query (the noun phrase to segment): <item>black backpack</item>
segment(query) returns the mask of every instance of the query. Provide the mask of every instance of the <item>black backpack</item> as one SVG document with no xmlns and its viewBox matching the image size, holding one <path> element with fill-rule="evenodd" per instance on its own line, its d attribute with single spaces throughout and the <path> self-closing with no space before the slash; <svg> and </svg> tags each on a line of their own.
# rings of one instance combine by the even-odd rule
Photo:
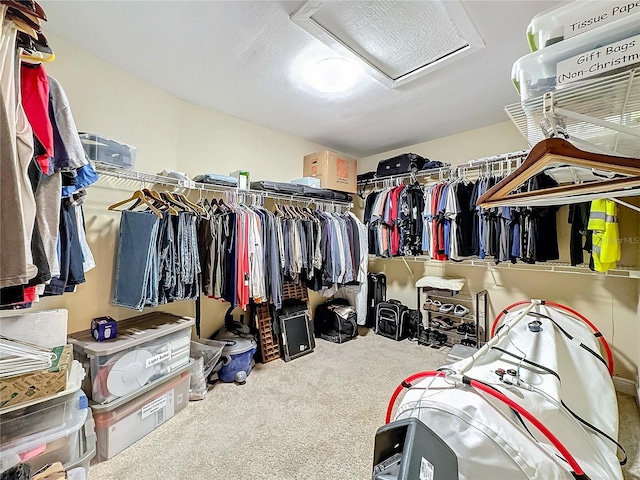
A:
<svg viewBox="0 0 640 480">
<path fill-rule="evenodd" d="M 376 307 L 376 321 L 375 330 L 377 334 L 399 341 L 407 338 L 407 330 L 403 322 L 407 320 L 405 313 L 408 308 L 397 300 L 391 299 L 387 301 L 378 303 Z"/>
<path fill-rule="evenodd" d="M 358 335 L 357 317 L 355 308 L 349 304 L 348 300 L 340 298 L 336 298 L 317 306 L 315 311 L 314 320 L 314 333 L 316 337 L 335 343 L 343 343 L 354 338 Z"/>
<path fill-rule="evenodd" d="M 405 330 L 406 336 L 410 339 L 417 339 L 419 334 L 419 324 L 421 320 L 421 314 L 419 310 L 407 309 L 402 313 L 402 317 L 401 322 Z"/>
</svg>

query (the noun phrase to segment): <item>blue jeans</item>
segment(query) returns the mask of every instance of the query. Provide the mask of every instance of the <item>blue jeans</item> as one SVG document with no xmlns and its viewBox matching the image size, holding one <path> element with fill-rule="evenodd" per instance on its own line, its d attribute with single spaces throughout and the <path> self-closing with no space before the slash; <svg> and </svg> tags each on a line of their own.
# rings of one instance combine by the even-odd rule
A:
<svg viewBox="0 0 640 480">
<path fill-rule="evenodd" d="M 141 311 L 148 300 L 157 302 L 158 295 L 159 277 L 157 263 L 157 238 L 160 220 L 154 213 L 130 211 L 124 210 L 121 217 L 119 244 L 116 269 L 113 305 L 135 309 Z"/>
</svg>

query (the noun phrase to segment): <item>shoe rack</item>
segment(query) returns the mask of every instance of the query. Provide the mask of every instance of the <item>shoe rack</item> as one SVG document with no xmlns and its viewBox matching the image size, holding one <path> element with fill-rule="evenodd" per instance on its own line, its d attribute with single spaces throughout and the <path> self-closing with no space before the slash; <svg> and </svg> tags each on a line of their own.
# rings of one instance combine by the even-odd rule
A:
<svg viewBox="0 0 640 480">
<path fill-rule="evenodd" d="M 486 340 L 487 310 L 487 298 L 488 292 L 484 290 L 476 293 L 464 291 L 457 292 L 453 291 L 432 289 L 431 287 L 422 287 L 417 289 L 417 297 L 420 308 L 422 320 L 419 324 L 418 344 L 437 348 L 459 344 L 479 348 Z"/>
</svg>

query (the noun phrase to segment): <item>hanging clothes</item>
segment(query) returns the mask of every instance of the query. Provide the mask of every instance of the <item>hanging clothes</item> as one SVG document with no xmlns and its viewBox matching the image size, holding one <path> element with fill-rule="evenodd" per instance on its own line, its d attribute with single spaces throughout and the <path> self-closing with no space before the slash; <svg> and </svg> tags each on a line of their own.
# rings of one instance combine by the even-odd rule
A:
<svg viewBox="0 0 640 480">
<path fill-rule="evenodd" d="M 588 226 L 587 228 L 592 231 L 592 238 L 593 270 L 600 272 L 606 272 L 611 269 L 615 269 L 621 257 L 621 249 L 618 224 L 617 211 L 617 204 L 609 199 L 592 200 L 590 211 Z"/>
</svg>

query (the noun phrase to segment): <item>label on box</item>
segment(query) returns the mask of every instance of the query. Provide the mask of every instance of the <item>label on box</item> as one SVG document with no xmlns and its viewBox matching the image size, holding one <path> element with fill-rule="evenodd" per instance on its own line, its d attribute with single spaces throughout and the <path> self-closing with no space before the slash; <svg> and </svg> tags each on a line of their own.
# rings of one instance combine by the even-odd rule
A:
<svg viewBox="0 0 640 480">
<path fill-rule="evenodd" d="M 336 162 L 336 173 L 339 181 L 347 182 L 349 177 L 349 161 L 347 160 L 338 158 Z"/>
<path fill-rule="evenodd" d="M 557 84 L 562 85 L 585 79 L 623 67 L 627 67 L 640 62 L 640 34 L 621 41 L 610 44 L 570 58 L 566 60 L 559 62 L 557 66 Z"/>
<path fill-rule="evenodd" d="M 146 368 L 148 368 L 159 363 L 170 359 L 171 357 L 171 350 L 170 347 L 167 351 L 163 352 L 152 357 L 147 359 L 145 363 L 146 363 Z"/>
<path fill-rule="evenodd" d="M 435 471 L 434 465 L 429 462 L 426 458 L 422 457 L 421 459 L 420 472 L 420 480 L 434 480 L 434 469 Z"/>
<path fill-rule="evenodd" d="M 584 1 L 580 6 L 580 12 L 574 17 L 567 21 L 564 26 L 564 39 L 569 38 L 591 30 L 640 11 L 640 0 L 624 0 L 612 2 L 593 2 L 591 5 Z"/>
<path fill-rule="evenodd" d="M 143 420 L 149 416 L 154 414 L 160 410 L 165 408 L 167 404 L 167 394 L 165 394 L 146 405 L 142 407 L 141 412 L 141 419 Z"/>
</svg>

